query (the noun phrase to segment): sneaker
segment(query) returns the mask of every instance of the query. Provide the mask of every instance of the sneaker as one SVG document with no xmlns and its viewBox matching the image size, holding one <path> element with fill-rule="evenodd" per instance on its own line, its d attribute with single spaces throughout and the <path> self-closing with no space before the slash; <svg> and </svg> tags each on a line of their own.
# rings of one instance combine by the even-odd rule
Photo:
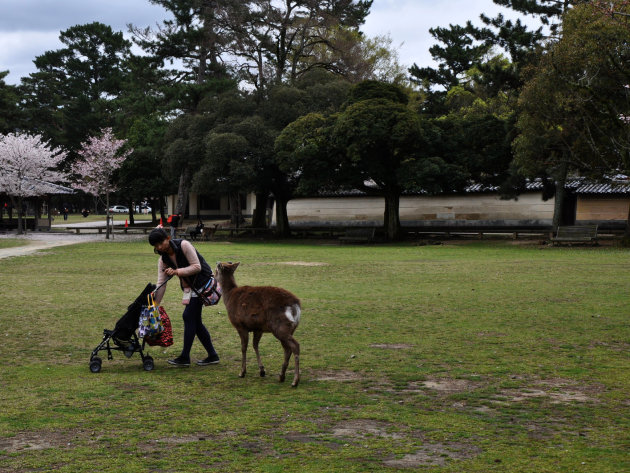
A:
<svg viewBox="0 0 630 473">
<path fill-rule="evenodd" d="M 178 358 L 168 360 L 167 362 L 168 364 L 180 367 L 189 367 L 191 362 L 180 357 L 176 357 Z"/>
<path fill-rule="evenodd" d="M 218 355 L 213 355 L 215 356 L 210 356 L 206 358 L 203 360 L 198 360 L 196 363 L 197 365 L 202 366 L 210 365 L 219 363 L 219 359 Z"/>
</svg>

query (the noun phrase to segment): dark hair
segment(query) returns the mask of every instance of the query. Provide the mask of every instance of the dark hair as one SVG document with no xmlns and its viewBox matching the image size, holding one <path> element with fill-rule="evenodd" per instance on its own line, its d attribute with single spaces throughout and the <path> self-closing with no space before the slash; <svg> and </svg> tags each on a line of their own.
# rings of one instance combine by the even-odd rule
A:
<svg viewBox="0 0 630 473">
<path fill-rule="evenodd" d="M 153 246 L 160 243 L 168 238 L 168 234 L 166 232 L 163 228 L 154 228 L 150 233 L 148 237 L 148 239 L 149 243 Z"/>
</svg>

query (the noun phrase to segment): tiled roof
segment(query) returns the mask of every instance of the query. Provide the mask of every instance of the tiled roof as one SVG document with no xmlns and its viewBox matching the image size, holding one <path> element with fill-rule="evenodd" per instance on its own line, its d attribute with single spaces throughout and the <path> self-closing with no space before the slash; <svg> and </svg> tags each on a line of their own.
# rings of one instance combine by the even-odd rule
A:
<svg viewBox="0 0 630 473">
<path fill-rule="evenodd" d="M 582 184 L 574 190 L 576 194 L 630 194 L 630 181 L 623 182 L 603 183 L 594 183 L 596 184 L 586 183 Z"/>
<path fill-rule="evenodd" d="M 25 178 L 24 183 L 24 190 L 28 190 L 30 195 L 40 195 L 38 196 L 48 195 L 71 194 L 75 193 L 74 189 L 57 184 L 36 179 Z M 0 192 L 4 192 L 1 188 Z"/>
<path fill-rule="evenodd" d="M 356 189 L 342 189 L 331 191 L 320 191 L 318 197 L 358 197 L 366 195 L 364 191 Z M 471 184 L 462 191 L 466 194 L 475 194 L 497 192 L 499 191 L 499 186 L 495 186 L 484 184 Z M 575 192 L 586 186 L 583 179 L 579 178 L 567 179 L 566 188 L 571 189 Z M 543 190 L 543 183 L 539 178 L 525 183 L 525 191 L 535 192 Z M 427 195 L 427 192 L 403 192 L 403 195 Z M 628 193 L 630 193 L 630 184 L 628 184 Z M 596 191 L 593 193 L 605 193 L 602 191 Z"/>
</svg>

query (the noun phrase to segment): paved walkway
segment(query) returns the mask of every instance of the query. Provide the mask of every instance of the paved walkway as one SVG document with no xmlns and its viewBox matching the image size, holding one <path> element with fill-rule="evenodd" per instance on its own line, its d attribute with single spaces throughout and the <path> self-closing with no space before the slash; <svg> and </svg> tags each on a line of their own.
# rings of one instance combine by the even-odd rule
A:
<svg viewBox="0 0 630 473">
<path fill-rule="evenodd" d="M 7 248 L 0 248 L 0 259 L 15 257 L 32 254 L 42 250 L 46 250 L 55 247 L 64 246 L 92 241 L 126 241 L 142 239 L 146 239 L 147 235 L 125 234 L 117 234 L 109 240 L 105 239 L 105 234 L 87 233 L 77 235 L 68 233 L 58 233 L 36 232 L 29 231 L 26 235 L 19 235 L 14 232 L 10 232 L 5 234 L 0 234 L 0 239 L 16 239 L 23 240 L 23 245 Z M 105 226 L 105 221 L 101 222 L 97 222 L 70 224 L 63 224 L 53 225 L 52 227 L 60 227 Z"/>
</svg>

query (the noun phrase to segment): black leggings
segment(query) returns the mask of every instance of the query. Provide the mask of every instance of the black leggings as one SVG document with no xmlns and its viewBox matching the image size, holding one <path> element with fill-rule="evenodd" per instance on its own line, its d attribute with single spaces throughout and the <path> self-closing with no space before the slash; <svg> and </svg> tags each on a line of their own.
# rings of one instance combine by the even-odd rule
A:
<svg viewBox="0 0 630 473">
<path fill-rule="evenodd" d="M 190 360 L 190 353 L 195 336 L 197 336 L 210 357 L 217 355 L 212 343 L 210 335 L 201 318 L 203 305 L 199 297 L 192 297 L 189 303 L 186 307 L 183 313 L 184 329 L 184 342 L 182 351 L 180 356 L 186 360 Z"/>
</svg>

